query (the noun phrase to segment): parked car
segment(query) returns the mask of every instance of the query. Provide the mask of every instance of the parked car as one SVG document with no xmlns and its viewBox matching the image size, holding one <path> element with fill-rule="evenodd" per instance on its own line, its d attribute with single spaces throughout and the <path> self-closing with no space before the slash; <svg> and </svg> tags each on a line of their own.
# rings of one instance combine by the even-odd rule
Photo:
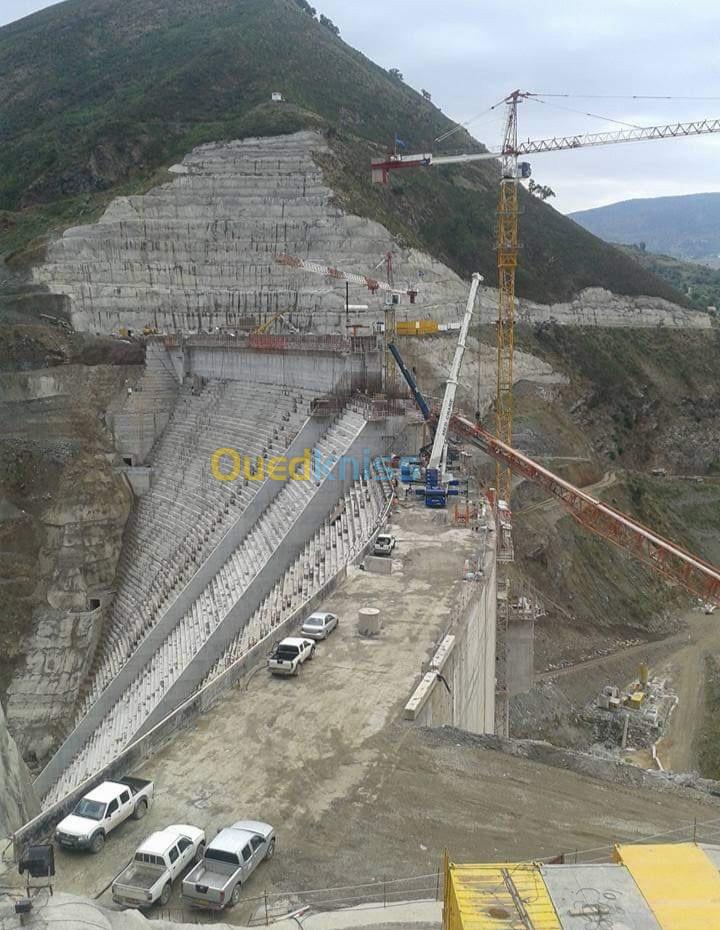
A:
<svg viewBox="0 0 720 930">
<path fill-rule="evenodd" d="M 273 675 L 297 675 L 302 665 L 305 661 L 313 658 L 315 650 L 315 643 L 310 639 L 299 637 L 287 637 L 276 644 L 268 659 L 268 667 Z"/>
<path fill-rule="evenodd" d="M 183 901 L 192 907 L 219 910 L 233 906 L 238 902 L 243 887 L 253 872 L 262 861 L 272 858 L 275 849 L 276 839 L 273 827 L 263 822 L 251 821 L 238 821 L 230 827 L 221 830 L 206 847 L 203 858 L 184 879 L 182 885 Z"/>
<path fill-rule="evenodd" d="M 86 794 L 77 804 L 72 813 L 61 821 L 56 828 L 55 839 L 62 847 L 88 849 L 94 853 L 100 852 L 104 846 L 107 835 L 131 816 L 138 820 L 144 817 L 153 800 L 154 784 L 144 779 L 125 777 L 116 782 L 104 782 Z"/>
<path fill-rule="evenodd" d="M 312 613 L 304 622 L 300 631 L 304 637 L 308 637 L 314 640 L 325 640 L 329 635 L 338 625 L 338 618 L 334 613 L 320 611 Z"/>
<path fill-rule="evenodd" d="M 379 533 L 376 538 L 373 551 L 373 555 L 390 555 L 396 546 L 396 538 L 390 534 L 384 533 Z"/>
<path fill-rule="evenodd" d="M 189 865 L 202 859 L 205 846 L 205 833 L 202 829 L 189 825 L 172 825 L 149 836 L 138 848 L 131 863 L 112 883 L 112 898 L 115 903 L 136 908 L 149 907 L 158 902 L 164 906 L 170 899 L 173 883 Z"/>
</svg>

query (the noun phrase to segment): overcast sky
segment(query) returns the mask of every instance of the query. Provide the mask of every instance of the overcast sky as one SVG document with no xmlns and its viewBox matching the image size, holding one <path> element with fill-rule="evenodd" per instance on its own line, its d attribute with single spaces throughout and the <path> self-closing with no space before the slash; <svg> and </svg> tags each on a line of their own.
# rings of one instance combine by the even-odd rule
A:
<svg viewBox="0 0 720 930">
<path fill-rule="evenodd" d="M 462 0 L 314 0 L 313 4 L 337 23 L 345 40 L 384 67 L 399 67 L 410 86 L 429 89 L 435 102 L 452 118 L 462 122 L 485 110 L 515 88 L 542 93 L 569 93 L 573 98 L 552 98 L 545 104 L 530 102 L 522 104 L 519 121 L 521 138 L 540 138 L 560 133 L 621 128 L 608 120 L 585 116 L 588 112 L 639 126 L 720 116 L 720 16 L 716 0 L 695 0 L 682 4 L 674 0 L 528 0 L 509 4 Z M 538 156 L 531 160 L 535 179 L 557 191 L 553 206 L 565 212 L 630 198 L 720 190 L 720 136 L 621 145 Z M 500 109 L 473 122 L 468 129 L 489 147 L 496 147 L 501 139 L 502 114 Z M 45 0 L 1 0 L 0 25 L 49 5 Z M 599 99 L 616 95 L 665 95 L 713 99 L 657 100 Z"/>
</svg>

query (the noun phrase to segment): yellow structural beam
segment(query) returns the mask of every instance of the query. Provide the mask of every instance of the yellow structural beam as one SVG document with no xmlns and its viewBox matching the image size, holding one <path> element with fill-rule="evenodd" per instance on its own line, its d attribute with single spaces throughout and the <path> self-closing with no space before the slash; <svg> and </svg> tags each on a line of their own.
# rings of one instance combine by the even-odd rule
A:
<svg viewBox="0 0 720 930">
<path fill-rule="evenodd" d="M 720 927 L 720 872 L 699 846 L 692 843 L 659 845 L 617 845 L 615 856 L 628 870 L 663 930 L 709 930 Z"/>
</svg>

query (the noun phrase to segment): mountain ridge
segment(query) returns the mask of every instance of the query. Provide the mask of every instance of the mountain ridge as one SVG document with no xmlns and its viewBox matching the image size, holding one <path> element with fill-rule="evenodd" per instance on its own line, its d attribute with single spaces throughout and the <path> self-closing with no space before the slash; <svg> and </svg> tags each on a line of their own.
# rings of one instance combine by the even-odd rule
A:
<svg viewBox="0 0 720 930">
<path fill-rule="evenodd" d="M 649 251 L 688 261 L 702 262 L 720 257 L 720 191 L 650 198 L 636 198 L 569 214 L 569 217 L 589 231 L 609 242 L 643 246 Z"/>
<path fill-rule="evenodd" d="M 94 221 L 114 195 L 144 191 L 163 180 L 162 171 L 200 143 L 314 128 L 324 133 L 335 154 L 323 166 L 344 208 L 380 221 L 397 237 L 427 251 L 465 276 L 478 269 L 490 285 L 496 282 L 495 235 L 498 165 L 490 162 L 433 171 L 406 172 L 384 189 L 370 184 L 369 160 L 385 152 L 387 142 L 400 133 L 410 149 L 424 150 L 453 123 L 427 99 L 346 43 L 311 16 L 299 0 L 145 0 L 67 0 L 0 29 L 0 253 L 19 261 L 41 259 L 43 242 L 70 226 Z M 631 296 L 646 295 L 685 304 L 683 295 L 523 190 L 521 226 L 522 252 L 517 282 L 518 295 L 542 302 L 565 300 L 594 285 Z M 456 132 L 448 144 L 452 150 L 484 150 L 465 131 Z M 271 92 L 282 91 L 287 103 L 271 104 Z"/>
</svg>

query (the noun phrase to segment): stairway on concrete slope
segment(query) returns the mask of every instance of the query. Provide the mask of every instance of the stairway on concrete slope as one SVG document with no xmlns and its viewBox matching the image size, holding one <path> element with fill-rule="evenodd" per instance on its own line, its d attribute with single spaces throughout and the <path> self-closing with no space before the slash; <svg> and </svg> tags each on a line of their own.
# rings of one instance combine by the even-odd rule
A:
<svg viewBox="0 0 720 930">
<path fill-rule="evenodd" d="M 127 677 L 129 683 L 112 702 L 94 729 L 82 722 L 41 776 L 41 781 L 46 781 L 77 742 L 90 730 L 78 751 L 46 794 L 45 803 L 49 804 L 98 771 L 130 742 L 210 638 L 240 601 L 248 588 L 281 545 L 296 521 L 300 520 L 323 480 L 295 481 L 286 481 L 281 490 L 204 590 L 161 643 L 151 651 L 141 646 L 121 674 L 113 693 Z M 346 455 L 365 425 L 364 417 L 348 409 L 317 443 L 318 451 L 326 461 Z M 288 561 L 294 557 L 294 552 L 287 552 Z M 128 674 L 132 668 L 136 672 L 132 677 Z"/>
<path fill-rule="evenodd" d="M 339 515 L 325 521 L 225 651 L 215 663 L 203 682 L 207 683 L 243 656 L 255 645 L 317 593 L 332 578 L 358 556 L 384 520 L 386 508 L 393 496 L 393 489 L 381 463 L 376 463 L 369 478 L 360 478 L 346 493 L 342 501 Z"/>
<path fill-rule="evenodd" d="M 138 646 L 144 635 L 149 631 L 227 531 L 241 517 L 263 483 L 240 478 L 233 482 L 219 482 L 210 471 L 210 457 L 217 448 L 229 447 L 257 459 L 284 453 L 307 420 L 309 400 L 302 391 L 244 382 L 212 382 L 197 394 L 188 386 L 182 392 L 154 456 L 152 487 L 140 501 L 127 529 L 117 575 L 117 592 L 75 722 L 79 721 Z"/>
</svg>

